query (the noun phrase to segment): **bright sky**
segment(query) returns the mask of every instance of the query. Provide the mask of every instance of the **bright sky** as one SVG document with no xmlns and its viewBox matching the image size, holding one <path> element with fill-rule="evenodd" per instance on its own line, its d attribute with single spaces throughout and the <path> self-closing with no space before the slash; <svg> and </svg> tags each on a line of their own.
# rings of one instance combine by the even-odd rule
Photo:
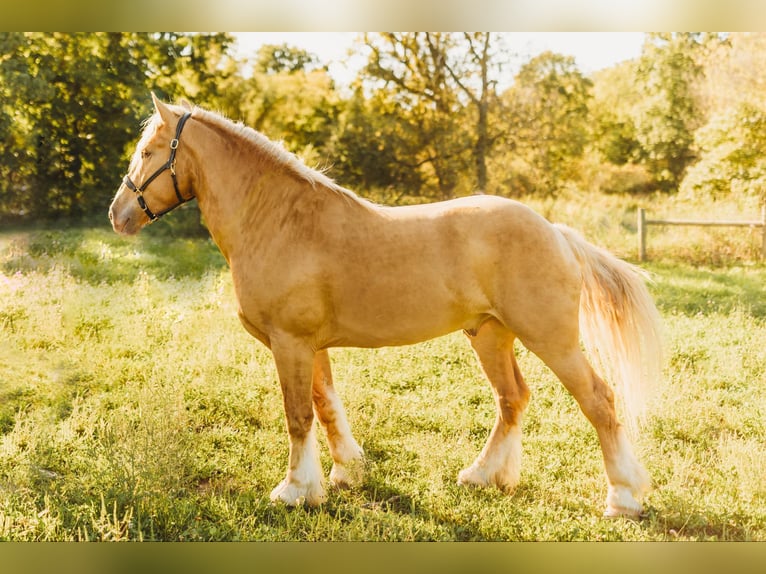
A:
<svg viewBox="0 0 766 574">
<path fill-rule="evenodd" d="M 608 67 L 619 62 L 640 56 L 644 38 L 644 32 L 515 32 L 506 34 L 506 43 L 511 53 L 519 55 L 515 64 L 526 62 L 529 58 L 547 50 L 565 55 L 574 56 L 579 69 L 586 74 Z M 306 50 L 316 55 L 321 62 L 328 65 L 330 73 L 339 84 L 348 85 L 364 63 L 364 59 L 351 53 L 357 33 L 341 32 L 245 32 L 233 34 L 237 40 L 237 55 L 242 58 L 254 57 L 260 45 L 286 43 Z"/>
</svg>

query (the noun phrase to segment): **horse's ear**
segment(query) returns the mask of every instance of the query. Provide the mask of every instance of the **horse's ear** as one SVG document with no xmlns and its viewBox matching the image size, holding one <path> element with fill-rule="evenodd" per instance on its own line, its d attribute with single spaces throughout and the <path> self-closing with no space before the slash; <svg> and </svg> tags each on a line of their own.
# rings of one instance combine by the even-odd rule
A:
<svg viewBox="0 0 766 574">
<path fill-rule="evenodd" d="M 191 103 L 187 100 L 183 98 L 180 100 L 180 104 L 185 110 L 190 111 L 192 111 L 192 107 Z"/>
<path fill-rule="evenodd" d="M 168 106 L 163 102 L 152 92 L 151 94 L 154 106 L 163 121 L 163 123 L 167 124 L 171 124 L 175 116 Z"/>
</svg>

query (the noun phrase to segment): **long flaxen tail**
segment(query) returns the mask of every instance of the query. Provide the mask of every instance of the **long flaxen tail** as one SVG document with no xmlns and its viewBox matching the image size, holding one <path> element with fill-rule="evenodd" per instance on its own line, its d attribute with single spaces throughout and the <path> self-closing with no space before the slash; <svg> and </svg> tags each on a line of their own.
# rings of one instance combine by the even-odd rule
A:
<svg viewBox="0 0 766 574">
<path fill-rule="evenodd" d="M 579 233 L 568 227 L 558 224 L 557 228 L 566 239 L 582 267 L 583 283 L 580 304 L 580 331 L 586 351 L 601 365 L 602 373 L 622 399 L 624 414 L 623 418 L 630 432 L 634 435 L 646 415 L 648 399 L 661 379 L 662 352 L 661 347 L 661 323 L 658 311 L 646 286 L 647 274 L 639 268 L 619 259 L 608 252 L 587 242 Z"/>
</svg>

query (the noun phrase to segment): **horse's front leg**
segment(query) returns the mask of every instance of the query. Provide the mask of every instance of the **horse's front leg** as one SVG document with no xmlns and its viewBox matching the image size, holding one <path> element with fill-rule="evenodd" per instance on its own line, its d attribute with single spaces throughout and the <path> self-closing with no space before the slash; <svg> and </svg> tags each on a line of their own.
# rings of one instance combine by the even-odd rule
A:
<svg viewBox="0 0 766 574">
<path fill-rule="evenodd" d="M 330 475 L 331 483 L 340 488 L 357 486 L 362 482 L 364 466 L 362 449 L 352 435 L 342 404 L 334 389 L 329 354 L 325 349 L 316 353 L 313 366 L 313 380 L 312 389 L 315 412 L 326 431 L 330 452 L 334 462 Z"/>
<path fill-rule="evenodd" d="M 282 335 L 271 338 L 271 346 L 281 385 L 290 446 L 289 451 L 289 463 L 286 477 L 271 493 L 270 499 L 275 502 L 280 501 L 290 506 L 298 505 L 304 503 L 313 506 L 323 503 L 325 492 L 314 430 L 314 414 L 312 408 L 312 371 L 315 352 L 304 342 L 294 336 Z"/>
</svg>

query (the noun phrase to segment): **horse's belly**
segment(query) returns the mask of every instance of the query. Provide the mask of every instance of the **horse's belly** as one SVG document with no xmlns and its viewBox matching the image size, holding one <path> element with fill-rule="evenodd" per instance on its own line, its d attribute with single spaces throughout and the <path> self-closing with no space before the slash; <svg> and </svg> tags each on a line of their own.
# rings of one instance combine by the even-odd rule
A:
<svg viewBox="0 0 766 574">
<path fill-rule="evenodd" d="M 363 326 L 340 329 L 330 339 L 330 343 L 326 346 L 347 347 L 355 347 L 374 348 L 388 346 L 398 346 L 414 344 L 429 340 L 464 328 L 469 329 L 469 326 L 464 327 L 462 323 L 436 322 L 414 325 L 403 322 L 389 323 Z M 464 322 L 468 326 L 479 322 L 478 320 Z"/>
<path fill-rule="evenodd" d="M 395 294 L 383 294 L 373 299 L 348 297 L 344 306 L 336 311 L 333 338 L 337 339 L 337 346 L 375 347 L 413 344 L 437 337 L 461 329 L 473 330 L 489 316 L 486 303 L 480 298 L 467 297 L 464 293 L 446 295 L 442 291 L 425 289 L 421 286 L 420 290 L 412 292 L 399 292 Z"/>
</svg>

